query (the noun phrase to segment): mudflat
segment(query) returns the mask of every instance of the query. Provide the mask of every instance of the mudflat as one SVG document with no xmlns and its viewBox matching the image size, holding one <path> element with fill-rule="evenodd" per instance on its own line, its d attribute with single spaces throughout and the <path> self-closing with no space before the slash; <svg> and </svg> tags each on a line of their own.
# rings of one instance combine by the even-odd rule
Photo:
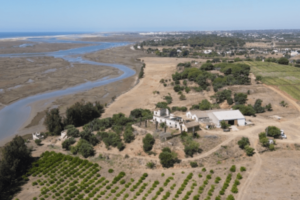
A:
<svg viewBox="0 0 300 200">
<path fill-rule="evenodd" d="M 20 41 L 21 40 L 16 41 L 6 40 L 0 40 L 0 54 L 24 53 L 32 53 L 47 52 L 51 52 L 55 51 L 64 50 L 81 47 L 87 46 L 91 46 L 93 44 L 85 44 L 65 43 L 49 43 L 33 42 L 24 40 Z"/>
<path fill-rule="evenodd" d="M 46 57 L 33 57 L 29 58 L 0 58 L 0 68 L 1 72 L 0 77 L 0 102 L 3 104 L 8 104 L 19 99 L 37 94 L 43 92 L 65 88 L 89 81 L 94 81 L 109 76 L 117 76 L 122 72 L 114 68 L 103 66 L 97 66 L 85 64 L 72 64 L 60 58 Z"/>
<path fill-rule="evenodd" d="M 0 102 L 6 104 L 15 100 L 38 93 L 65 88 L 88 81 L 94 81 L 108 76 L 112 77 L 119 76 L 122 72 L 114 68 L 110 67 L 81 64 L 71 64 L 64 60 L 50 57 L 37 57 L 35 58 L 13 58 L 19 61 L 19 66 L 28 64 L 28 66 L 21 67 L 24 71 L 19 73 L 18 75 L 14 75 L 12 67 L 17 65 L 9 64 L 11 70 L 6 69 L 6 75 L 1 74 L 2 77 L 10 75 L 12 77 L 5 80 L 7 81 L 12 80 L 10 84 L 3 82 L 0 88 L 4 88 L 4 93 L 0 93 Z M 110 104 L 113 100 L 116 97 L 132 88 L 138 82 L 138 74 L 143 63 L 138 58 L 147 56 L 148 55 L 140 51 L 133 51 L 130 44 L 129 46 L 117 47 L 85 55 L 85 59 L 106 63 L 115 63 L 125 65 L 133 69 L 137 72 L 134 76 L 106 85 L 95 88 L 87 91 L 38 102 L 32 105 L 32 109 L 31 116 L 18 132 L 19 135 L 23 135 L 38 131 L 45 131 L 43 120 L 45 116 L 45 110 L 55 107 L 59 107 L 62 114 L 65 112 L 66 108 L 81 100 L 93 102 L 99 101 L 103 104 Z M 11 139 L 9 138 L 1 143 L 3 144 Z M 5 62 L 12 62 L 10 58 Z M 23 77 L 21 81 L 18 77 Z M 56 68 L 56 71 L 51 70 Z M 7 88 L 14 88 L 9 90 Z"/>
</svg>

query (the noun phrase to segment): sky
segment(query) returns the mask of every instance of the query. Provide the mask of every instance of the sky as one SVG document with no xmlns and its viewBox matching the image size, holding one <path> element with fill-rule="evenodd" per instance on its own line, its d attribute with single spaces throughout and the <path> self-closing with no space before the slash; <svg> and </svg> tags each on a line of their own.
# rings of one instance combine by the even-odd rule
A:
<svg viewBox="0 0 300 200">
<path fill-rule="evenodd" d="M 238 30 L 281 29 L 300 29 L 299 12 L 300 0 L 286 0 L 284 1 L 274 0 L 187 0 L 81 0 L 0 0 L 0 32 L 124 32 L 169 31 L 194 31 L 217 30 Z"/>
</svg>

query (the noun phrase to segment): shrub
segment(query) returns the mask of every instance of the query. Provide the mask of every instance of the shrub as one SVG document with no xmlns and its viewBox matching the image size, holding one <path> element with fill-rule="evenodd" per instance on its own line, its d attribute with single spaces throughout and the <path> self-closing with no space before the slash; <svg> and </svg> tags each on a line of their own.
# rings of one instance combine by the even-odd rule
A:
<svg viewBox="0 0 300 200">
<path fill-rule="evenodd" d="M 281 133 L 280 129 L 274 126 L 268 126 L 266 129 L 267 135 L 272 137 L 277 138 L 281 135 Z"/>
<path fill-rule="evenodd" d="M 202 171 L 205 172 L 206 172 L 206 168 L 202 168 Z"/>
<path fill-rule="evenodd" d="M 278 64 L 287 65 L 289 64 L 289 60 L 287 58 L 283 57 L 282 57 L 278 60 Z"/>
<path fill-rule="evenodd" d="M 242 139 L 238 141 L 238 144 L 241 149 L 244 149 L 246 145 L 250 145 L 249 139 L 246 137 L 242 137 Z"/>
<path fill-rule="evenodd" d="M 198 166 L 197 162 L 190 162 L 190 166 L 193 168 L 199 167 Z"/>
<path fill-rule="evenodd" d="M 252 156 L 254 153 L 254 148 L 252 148 L 248 145 L 245 147 L 245 151 L 248 156 Z"/>
<path fill-rule="evenodd" d="M 232 165 L 230 169 L 231 172 L 235 172 L 236 170 L 236 166 L 234 165 Z"/>
<path fill-rule="evenodd" d="M 177 163 L 177 154 L 174 152 L 163 151 L 159 156 L 160 162 L 161 163 L 163 167 L 167 168 L 175 166 L 174 165 L 176 161 Z"/>
<path fill-rule="evenodd" d="M 40 146 L 42 141 L 40 139 L 36 139 L 35 142 L 38 146 Z"/>
<path fill-rule="evenodd" d="M 210 173 L 213 174 L 214 172 L 214 170 L 210 170 Z"/>
<path fill-rule="evenodd" d="M 237 179 L 239 180 L 242 179 L 242 176 L 239 172 L 237 175 Z"/>
<path fill-rule="evenodd" d="M 148 133 L 143 139 L 143 148 L 145 152 L 147 152 L 151 151 L 153 146 L 155 142 L 155 141 L 154 137 L 150 134 Z"/>
<path fill-rule="evenodd" d="M 65 139 L 62 144 L 62 148 L 65 148 L 66 150 L 70 150 L 70 146 L 76 142 L 76 141 L 72 136 L 71 138 Z"/>
<path fill-rule="evenodd" d="M 275 148 L 274 144 L 270 144 L 269 146 L 269 150 L 274 151 L 275 149 Z"/>
<path fill-rule="evenodd" d="M 227 200 L 235 200 L 234 196 L 230 194 L 226 199 Z"/>
<path fill-rule="evenodd" d="M 246 171 L 246 168 L 242 166 L 240 168 L 241 173 L 242 172 Z"/>
<path fill-rule="evenodd" d="M 115 171 L 113 169 L 109 169 L 108 171 L 109 173 L 113 173 Z"/>
<path fill-rule="evenodd" d="M 149 168 L 152 169 L 155 167 L 155 163 L 151 162 L 149 162 L 145 165 Z"/>
</svg>

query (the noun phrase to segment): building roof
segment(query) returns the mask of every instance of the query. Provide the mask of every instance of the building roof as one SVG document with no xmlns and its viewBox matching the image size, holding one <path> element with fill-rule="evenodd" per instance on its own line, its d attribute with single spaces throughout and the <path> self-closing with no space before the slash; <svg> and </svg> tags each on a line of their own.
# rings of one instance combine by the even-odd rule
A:
<svg viewBox="0 0 300 200">
<path fill-rule="evenodd" d="M 193 115 L 195 115 L 199 118 L 207 118 L 208 116 L 206 112 L 205 111 L 195 110 L 196 111 L 191 111 L 189 112 Z"/>
<path fill-rule="evenodd" d="M 199 123 L 195 121 L 191 121 L 193 122 L 185 122 L 184 125 L 188 128 L 190 128 L 199 126 Z"/>
<path fill-rule="evenodd" d="M 245 119 L 245 118 L 239 110 L 228 110 L 224 111 L 216 111 L 212 112 L 215 117 L 219 120 L 226 120 L 241 119 Z"/>
</svg>

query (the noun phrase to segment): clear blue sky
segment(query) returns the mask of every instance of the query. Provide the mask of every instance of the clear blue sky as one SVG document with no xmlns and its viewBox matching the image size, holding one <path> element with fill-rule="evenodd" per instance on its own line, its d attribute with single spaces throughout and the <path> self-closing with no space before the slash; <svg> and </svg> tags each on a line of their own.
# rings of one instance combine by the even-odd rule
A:
<svg viewBox="0 0 300 200">
<path fill-rule="evenodd" d="M 175 31 L 180 30 L 184 31 L 191 30 L 227 30 L 272 29 L 300 29 L 300 0 L 237 0 L 104 0 L 2 0 L 0 4 L 0 32 L 16 31 L 21 32 L 48 31 L 66 31 L 71 32 L 75 31 L 90 32 L 121 31 Z"/>
</svg>

